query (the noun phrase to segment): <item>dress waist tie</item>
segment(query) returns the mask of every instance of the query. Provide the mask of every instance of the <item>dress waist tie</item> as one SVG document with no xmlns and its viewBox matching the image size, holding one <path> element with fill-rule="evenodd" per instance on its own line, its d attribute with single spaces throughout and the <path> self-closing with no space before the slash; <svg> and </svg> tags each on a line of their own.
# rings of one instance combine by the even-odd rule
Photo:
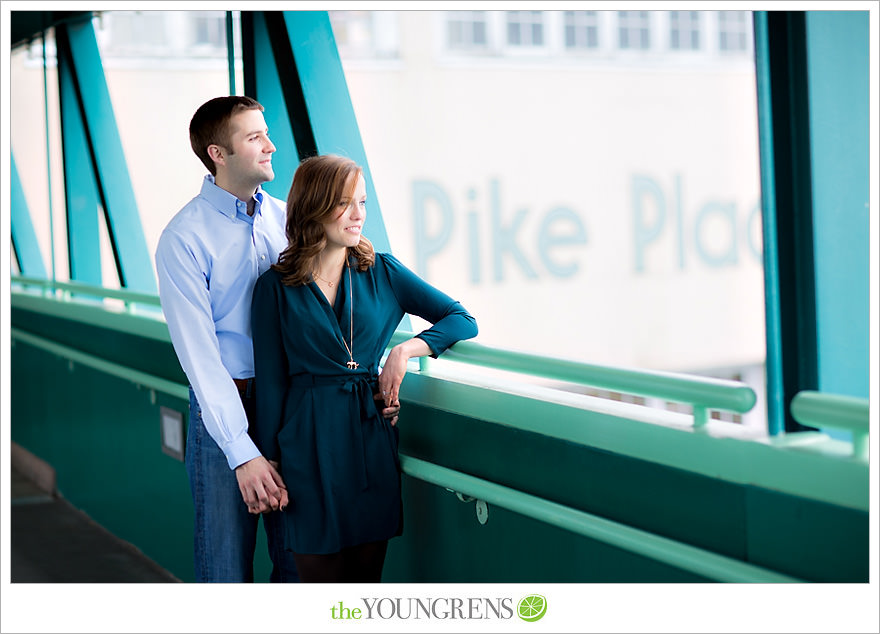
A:
<svg viewBox="0 0 880 634">
<path fill-rule="evenodd" d="M 379 419 L 373 399 L 374 385 L 377 389 L 378 374 L 368 373 L 351 373 L 342 375 L 295 375 L 291 376 L 289 384 L 296 387 L 338 386 L 342 390 L 352 394 L 355 398 L 351 402 L 351 415 L 360 421 L 352 426 L 351 455 L 356 456 L 357 464 L 353 465 L 356 472 L 360 475 L 361 485 L 361 490 L 366 490 L 369 486 L 367 467 L 366 444 L 364 440 L 363 426 L 376 423 Z"/>
</svg>

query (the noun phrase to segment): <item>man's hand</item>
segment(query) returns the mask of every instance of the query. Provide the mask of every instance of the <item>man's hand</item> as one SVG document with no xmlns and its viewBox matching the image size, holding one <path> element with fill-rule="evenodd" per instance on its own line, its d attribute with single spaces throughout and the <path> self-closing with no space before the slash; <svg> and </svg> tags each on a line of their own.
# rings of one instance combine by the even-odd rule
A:
<svg viewBox="0 0 880 634">
<path fill-rule="evenodd" d="M 250 513 L 257 514 L 286 508 L 288 501 L 288 493 L 278 470 L 263 457 L 260 456 L 238 466 L 235 470 L 236 476 L 243 499 Z"/>
</svg>

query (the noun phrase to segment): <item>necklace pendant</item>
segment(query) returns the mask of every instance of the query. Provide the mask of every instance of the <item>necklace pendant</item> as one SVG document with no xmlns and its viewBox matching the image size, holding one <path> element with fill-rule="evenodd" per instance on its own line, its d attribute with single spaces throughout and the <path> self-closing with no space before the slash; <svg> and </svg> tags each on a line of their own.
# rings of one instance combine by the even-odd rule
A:
<svg viewBox="0 0 880 634">
<path fill-rule="evenodd" d="M 357 369 L 360 365 L 352 360 L 346 363 L 348 369 L 353 370 Z"/>
</svg>

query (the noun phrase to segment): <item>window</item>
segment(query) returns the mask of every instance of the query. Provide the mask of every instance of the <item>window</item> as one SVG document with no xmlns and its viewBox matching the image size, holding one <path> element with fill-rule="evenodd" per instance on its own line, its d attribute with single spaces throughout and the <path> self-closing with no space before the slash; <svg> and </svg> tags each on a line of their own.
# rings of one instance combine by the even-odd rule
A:
<svg viewBox="0 0 880 634">
<path fill-rule="evenodd" d="M 172 64 L 184 65 L 214 63 L 225 64 L 227 59 L 227 11 L 108 11 L 100 13 L 96 21 L 96 32 L 103 60 L 115 68 L 119 62 L 130 65 L 136 64 L 142 67 Z M 234 42 L 240 44 L 240 18 L 237 12 L 232 12 Z"/>
<path fill-rule="evenodd" d="M 564 40 L 566 49 L 597 49 L 599 44 L 599 35 L 598 16 L 596 11 L 564 11 Z"/>
<path fill-rule="evenodd" d="M 506 11 L 507 44 L 511 46 L 543 46 L 544 42 L 543 21 L 543 12 L 539 11 Z"/>
<path fill-rule="evenodd" d="M 450 49 L 486 49 L 488 44 L 486 11 L 451 11 L 448 16 L 447 23 L 447 44 Z"/>
<path fill-rule="evenodd" d="M 345 59 L 374 60 L 396 59 L 399 55 L 399 42 L 397 20 L 397 13 L 392 11 L 328 11 L 340 56 Z"/>
<path fill-rule="evenodd" d="M 348 56 L 361 56 L 372 48 L 373 34 L 371 12 L 367 11 L 330 11 L 329 14 L 333 24 L 335 39 L 341 55 Z"/>
<path fill-rule="evenodd" d="M 750 25 L 746 11 L 723 11 L 718 13 L 719 37 L 719 47 L 722 52 L 727 51 L 734 51 L 732 52 L 745 51 L 747 48 L 747 29 Z"/>
<path fill-rule="evenodd" d="M 619 45 L 620 49 L 632 49 L 645 50 L 650 47 L 650 12 L 644 11 L 617 11 L 618 21 Z"/>
<path fill-rule="evenodd" d="M 670 48 L 674 50 L 699 50 L 700 46 L 700 13 L 696 11 L 671 11 L 669 14 L 670 26 Z"/>
<path fill-rule="evenodd" d="M 110 34 L 109 41 L 107 46 L 114 54 L 121 55 L 131 54 L 140 55 L 159 53 L 157 49 L 167 46 L 167 31 L 164 12 L 115 11 L 109 13 L 101 14 L 100 21 Z"/>
<path fill-rule="evenodd" d="M 196 46 L 207 46 L 211 47 L 222 48 L 226 46 L 226 35 L 225 12 L 203 12 L 195 15 L 193 21 L 193 44 Z"/>
</svg>

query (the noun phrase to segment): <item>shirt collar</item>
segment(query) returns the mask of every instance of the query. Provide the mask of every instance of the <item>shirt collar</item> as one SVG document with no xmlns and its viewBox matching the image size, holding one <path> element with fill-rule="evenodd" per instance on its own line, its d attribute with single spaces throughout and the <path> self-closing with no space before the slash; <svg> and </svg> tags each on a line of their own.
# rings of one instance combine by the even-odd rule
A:
<svg viewBox="0 0 880 634">
<path fill-rule="evenodd" d="M 247 205 L 246 201 L 240 201 L 236 196 L 216 185 L 213 174 L 207 174 L 204 178 L 201 191 L 201 195 L 219 211 L 230 218 L 235 219 L 238 213 L 247 216 Z M 256 190 L 254 196 L 256 201 L 254 217 L 261 214 L 261 207 L 264 199 L 264 195 L 261 185 Z"/>
</svg>

